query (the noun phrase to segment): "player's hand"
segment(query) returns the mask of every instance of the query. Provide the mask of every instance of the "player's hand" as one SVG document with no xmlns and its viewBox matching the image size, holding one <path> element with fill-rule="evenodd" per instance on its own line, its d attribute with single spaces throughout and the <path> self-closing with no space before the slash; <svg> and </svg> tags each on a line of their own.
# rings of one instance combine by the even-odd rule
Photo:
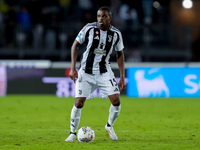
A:
<svg viewBox="0 0 200 150">
<path fill-rule="evenodd" d="M 124 79 L 125 78 L 120 78 L 119 84 L 120 92 L 126 90 L 126 83 Z"/>
<path fill-rule="evenodd" d="M 69 76 L 74 82 L 75 83 L 78 78 L 78 73 L 76 69 L 71 69 L 69 75 Z"/>
</svg>

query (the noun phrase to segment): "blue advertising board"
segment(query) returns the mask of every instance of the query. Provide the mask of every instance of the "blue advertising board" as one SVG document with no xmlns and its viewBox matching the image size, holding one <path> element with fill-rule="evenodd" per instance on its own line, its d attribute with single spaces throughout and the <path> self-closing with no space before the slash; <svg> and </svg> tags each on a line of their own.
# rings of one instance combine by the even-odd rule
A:
<svg viewBox="0 0 200 150">
<path fill-rule="evenodd" d="M 135 67 L 133 68 L 128 68 L 127 71 L 128 82 L 127 87 L 127 96 L 130 97 L 200 97 L 200 68 L 180 67 L 168 67 L 154 68 L 150 67 L 146 68 Z"/>
</svg>

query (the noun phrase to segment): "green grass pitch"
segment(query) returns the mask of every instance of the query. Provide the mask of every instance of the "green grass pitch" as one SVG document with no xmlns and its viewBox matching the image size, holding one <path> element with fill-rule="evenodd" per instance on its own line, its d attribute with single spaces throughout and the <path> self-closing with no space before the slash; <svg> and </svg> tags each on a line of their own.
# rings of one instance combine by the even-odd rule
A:
<svg viewBox="0 0 200 150">
<path fill-rule="evenodd" d="M 85 105 L 82 110 L 82 115 L 79 127 L 84 126 L 89 126 L 93 128 L 96 136 L 93 142 L 89 143 L 81 143 L 77 141 L 70 143 L 64 141 L 67 137 L 69 133 L 70 115 L 71 110 L 74 103 L 74 98 L 59 98 L 53 95 L 8 95 L 8 96 L 0 98 L 0 150 L 78 150 L 82 149 L 91 150 L 114 150 L 118 149 L 137 150 L 200 150 L 200 99 L 196 98 L 191 99 L 187 98 L 128 98 L 125 96 L 121 96 L 121 101 L 122 105 L 121 112 L 115 124 L 114 128 L 119 140 L 117 141 L 111 141 L 108 135 L 105 131 L 104 127 L 107 121 L 110 102 L 108 99 L 94 98 L 91 100 L 86 101 Z"/>
</svg>

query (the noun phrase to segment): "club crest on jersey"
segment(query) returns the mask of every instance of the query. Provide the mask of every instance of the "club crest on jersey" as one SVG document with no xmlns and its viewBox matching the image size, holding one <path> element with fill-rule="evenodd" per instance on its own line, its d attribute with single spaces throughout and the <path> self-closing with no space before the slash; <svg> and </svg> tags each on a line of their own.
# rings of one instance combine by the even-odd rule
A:
<svg viewBox="0 0 200 150">
<path fill-rule="evenodd" d="M 112 40 L 112 36 L 110 35 L 108 35 L 108 42 L 111 42 Z"/>
</svg>

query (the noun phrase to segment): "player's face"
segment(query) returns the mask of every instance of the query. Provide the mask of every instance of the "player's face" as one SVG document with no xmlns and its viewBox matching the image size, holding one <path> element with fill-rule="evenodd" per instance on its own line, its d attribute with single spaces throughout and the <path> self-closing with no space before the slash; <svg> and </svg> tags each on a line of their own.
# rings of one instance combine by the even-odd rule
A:
<svg viewBox="0 0 200 150">
<path fill-rule="evenodd" d="M 100 29 L 105 31 L 106 30 L 107 30 L 110 24 L 111 18 L 111 16 L 109 12 L 105 10 L 99 10 L 97 13 L 97 21 L 99 25 L 99 27 Z"/>
</svg>

